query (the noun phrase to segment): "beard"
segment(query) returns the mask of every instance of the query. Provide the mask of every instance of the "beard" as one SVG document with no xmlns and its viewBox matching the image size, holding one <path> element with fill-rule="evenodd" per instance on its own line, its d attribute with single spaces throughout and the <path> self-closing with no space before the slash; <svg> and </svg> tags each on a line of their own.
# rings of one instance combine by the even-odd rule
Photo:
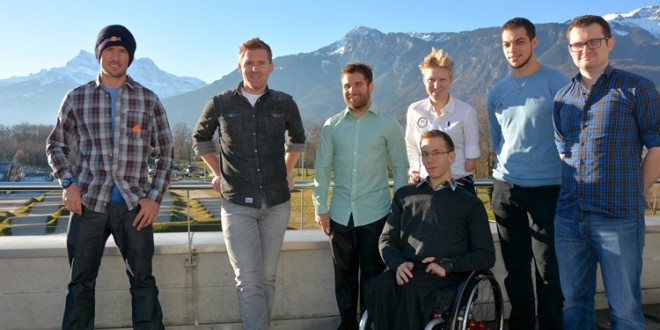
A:
<svg viewBox="0 0 660 330">
<path fill-rule="evenodd" d="M 102 67 L 102 71 L 108 76 L 114 78 L 121 78 L 127 74 L 127 71 L 128 67 L 122 68 L 120 69 L 114 68 L 109 65 L 106 67 Z"/>
<path fill-rule="evenodd" d="M 347 102 L 348 107 L 353 110 L 361 110 L 367 106 L 370 102 L 370 96 L 366 95 L 363 95 L 358 102 L 353 102 L 349 100 L 346 100 Z"/>
<path fill-rule="evenodd" d="M 522 68 L 528 64 L 532 56 L 531 52 L 530 54 L 522 63 L 518 65 L 514 65 L 510 63 L 511 68 L 515 69 L 519 69 Z"/>
<path fill-rule="evenodd" d="M 108 75 L 112 77 L 113 78 L 120 78 L 126 75 L 127 75 L 127 70 L 125 69 L 119 72 L 114 73 L 112 72 L 108 72 Z"/>
</svg>

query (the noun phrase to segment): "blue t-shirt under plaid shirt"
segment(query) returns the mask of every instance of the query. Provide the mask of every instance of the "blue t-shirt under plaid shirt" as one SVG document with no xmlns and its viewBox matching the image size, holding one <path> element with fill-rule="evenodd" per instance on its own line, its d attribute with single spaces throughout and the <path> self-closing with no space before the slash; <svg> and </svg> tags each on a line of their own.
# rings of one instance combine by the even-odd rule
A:
<svg viewBox="0 0 660 330">
<path fill-rule="evenodd" d="M 116 115 L 112 118 L 110 94 L 101 87 L 100 75 L 94 80 L 75 88 L 67 93 L 60 107 L 55 127 L 47 139 L 46 153 L 56 179 L 77 178 L 82 197 L 83 204 L 87 209 L 104 214 L 111 195 L 112 187 L 116 186 L 122 193 L 128 209 L 132 209 L 138 205 L 140 198 L 147 198 L 160 203 L 169 186 L 172 166 L 174 145 L 165 110 L 157 95 L 128 76 L 125 84 L 119 88 L 116 103 Z M 156 170 L 150 181 L 147 167 L 149 157 L 155 159 Z M 78 145 L 75 163 L 70 162 L 71 145 Z"/>
<path fill-rule="evenodd" d="M 559 152 L 566 154 L 562 167 L 562 181 L 556 215 L 566 218 L 580 220 L 585 212 L 599 212 L 622 218 L 642 218 L 644 213 L 643 175 L 641 166 L 643 146 L 651 148 L 660 146 L 660 96 L 653 82 L 640 76 L 613 68 L 609 65 L 589 91 L 581 83 L 581 74 L 574 76 L 571 83 L 560 90 L 555 97 L 553 115 L 555 126 L 555 138 Z"/>
</svg>

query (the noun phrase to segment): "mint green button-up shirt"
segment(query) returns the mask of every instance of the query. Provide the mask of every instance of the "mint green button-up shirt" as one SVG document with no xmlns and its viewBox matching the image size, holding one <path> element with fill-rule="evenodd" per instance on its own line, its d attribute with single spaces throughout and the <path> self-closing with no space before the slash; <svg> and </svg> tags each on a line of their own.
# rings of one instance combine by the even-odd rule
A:
<svg viewBox="0 0 660 330">
<path fill-rule="evenodd" d="M 372 104 L 368 110 L 360 118 L 355 118 L 347 108 L 327 120 L 322 129 L 316 157 L 315 186 L 313 197 L 316 214 L 330 213 L 332 220 L 346 226 L 352 213 L 355 226 L 366 225 L 382 218 L 389 212 L 391 198 L 389 186 L 388 163 L 392 167 L 395 190 L 407 183 L 409 164 L 407 158 L 403 129 L 393 116 L 385 113 Z M 333 170 L 334 176 L 333 194 L 328 208 L 328 192 Z"/>
</svg>

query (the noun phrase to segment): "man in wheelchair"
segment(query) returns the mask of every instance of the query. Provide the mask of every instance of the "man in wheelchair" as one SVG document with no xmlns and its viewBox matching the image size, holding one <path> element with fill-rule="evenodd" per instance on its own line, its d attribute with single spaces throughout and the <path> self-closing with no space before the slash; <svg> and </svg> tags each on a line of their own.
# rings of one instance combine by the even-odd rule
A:
<svg viewBox="0 0 660 330">
<path fill-rule="evenodd" d="M 450 167 L 456 156 L 451 138 L 444 132 L 437 130 L 423 132 L 421 139 L 422 162 L 430 175 L 418 184 L 403 187 L 396 191 L 388 218 L 379 241 L 380 253 L 387 267 L 385 272 L 373 278 L 367 285 L 367 310 L 375 329 L 422 329 L 433 313 L 439 294 L 449 294 L 447 301 L 452 302 L 455 288 L 470 271 L 491 269 L 495 261 L 495 251 L 486 211 L 480 199 L 456 184 L 452 178 Z"/>
</svg>

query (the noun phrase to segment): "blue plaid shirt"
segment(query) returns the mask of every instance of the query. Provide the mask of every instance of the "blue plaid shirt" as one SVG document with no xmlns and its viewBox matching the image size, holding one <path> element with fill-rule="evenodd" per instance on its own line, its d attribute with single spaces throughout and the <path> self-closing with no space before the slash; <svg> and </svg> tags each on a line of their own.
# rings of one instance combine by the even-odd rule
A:
<svg viewBox="0 0 660 330">
<path fill-rule="evenodd" d="M 562 181 L 556 215 L 566 218 L 580 220 L 585 212 L 599 212 L 621 218 L 640 219 L 644 214 L 643 175 L 641 165 L 643 145 L 649 148 L 660 146 L 660 96 L 654 84 L 646 78 L 608 66 L 589 91 L 581 83 L 580 73 L 574 76 L 571 83 L 558 91 L 554 101 L 553 116 L 555 127 L 555 138 L 559 152 L 566 154 L 562 167 Z"/>
</svg>

